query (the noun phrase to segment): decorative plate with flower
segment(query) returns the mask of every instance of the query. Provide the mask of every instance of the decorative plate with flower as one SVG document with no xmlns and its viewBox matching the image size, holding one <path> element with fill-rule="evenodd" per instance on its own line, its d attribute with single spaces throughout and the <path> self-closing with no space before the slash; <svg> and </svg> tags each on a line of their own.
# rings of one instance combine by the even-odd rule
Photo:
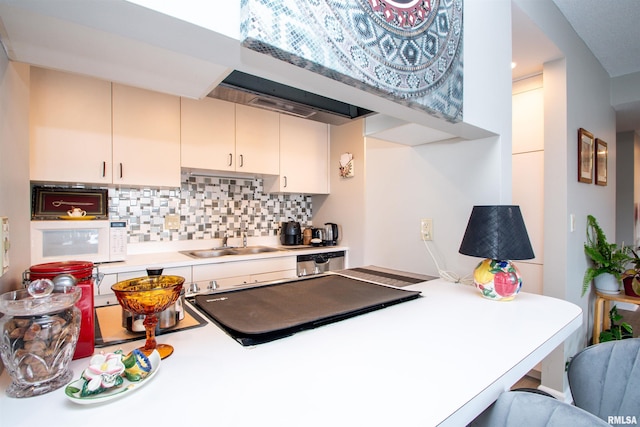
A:
<svg viewBox="0 0 640 427">
<path fill-rule="evenodd" d="M 155 350 L 147 357 L 137 349 L 125 356 L 120 352 L 93 355 L 90 360 L 89 367 L 84 370 L 82 376 L 65 387 L 65 394 L 72 401 L 78 404 L 89 404 L 100 403 L 122 397 L 143 386 L 153 378 L 159 369 L 161 359 L 159 353 Z"/>
</svg>

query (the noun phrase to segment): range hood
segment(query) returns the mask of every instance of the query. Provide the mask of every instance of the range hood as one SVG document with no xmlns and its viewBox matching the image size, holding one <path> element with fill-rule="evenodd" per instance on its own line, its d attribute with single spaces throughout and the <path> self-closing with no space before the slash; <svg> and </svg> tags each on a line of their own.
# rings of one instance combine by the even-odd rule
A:
<svg viewBox="0 0 640 427">
<path fill-rule="evenodd" d="M 274 111 L 334 125 L 340 125 L 348 122 L 353 119 L 367 116 L 373 112 L 365 109 L 288 86 L 238 71 L 234 71 L 218 85 L 208 96 L 214 98 Z"/>
</svg>

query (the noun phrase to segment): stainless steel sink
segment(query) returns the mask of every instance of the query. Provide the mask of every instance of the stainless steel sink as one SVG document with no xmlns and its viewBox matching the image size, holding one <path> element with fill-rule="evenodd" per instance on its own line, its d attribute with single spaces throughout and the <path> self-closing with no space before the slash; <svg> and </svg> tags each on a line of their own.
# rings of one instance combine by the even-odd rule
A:
<svg viewBox="0 0 640 427">
<path fill-rule="evenodd" d="M 229 249 L 211 249 L 209 250 L 182 251 L 180 252 L 182 253 L 195 258 L 207 258 L 218 257 L 228 255 L 232 255 L 235 253 Z"/>
<path fill-rule="evenodd" d="M 279 249 L 271 247 L 263 246 L 249 246 L 247 247 L 240 247 L 233 249 L 233 250 L 236 255 L 243 255 L 263 253 L 280 251 Z"/>
<path fill-rule="evenodd" d="M 246 247 L 236 247 L 220 248 L 186 251 L 181 251 L 179 252 L 194 258 L 211 258 L 224 256 L 243 255 L 247 255 L 280 251 L 280 249 L 266 246 L 250 246 Z"/>
</svg>

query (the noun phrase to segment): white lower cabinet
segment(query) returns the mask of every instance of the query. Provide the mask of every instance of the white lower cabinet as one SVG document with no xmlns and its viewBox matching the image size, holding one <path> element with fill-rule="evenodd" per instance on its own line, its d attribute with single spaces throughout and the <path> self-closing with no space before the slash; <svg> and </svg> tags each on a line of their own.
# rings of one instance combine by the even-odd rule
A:
<svg viewBox="0 0 640 427">
<path fill-rule="evenodd" d="M 243 275 L 239 276 L 220 278 L 200 281 L 195 282 L 198 284 L 200 291 L 222 290 L 245 286 L 251 282 L 251 275 Z"/>
<path fill-rule="evenodd" d="M 192 283 L 196 283 L 201 291 L 231 289 L 278 280 L 289 279 L 297 277 L 296 266 L 296 255 L 276 258 L 196 265 L 168 268 L 164 268 L 163 275 L 177 275 L 185 278 L 184 287 L 188 288 Z M 147 276 L 146 269 L 137 269 L 132 271 L 104 274 L 101 281 L 94 288 L 94 306 L 101 306 L 119 304 L 110 286 L 118 282 L 134 278 Z"/>
<path fill-rule="evenodd" d="M 198 265 L 192 267 L 193 280 L 203 292 L 208 289 L 223 290 L 276 280 L 296 277 L 296 257 L 281 257 L 283 258 L 265 259 L 248 261 Z"/>
<path fill-rule="evenodd" d="M 101 280 L 96 281 L 94 288 L 94 307 L 104 306 L 118 304 L 118 303 L 112 290 L 111 291 L 111 286 L 118 282 L 118 274 L 104 274 Z"/>
<path fill-rule="evenodd" d="M 172 275 L 184 277 L 185 279 L 184 285 L 187 286 L 191 279 L 191 266 L 185 266 L 183 267 L 164 268 L 162 274 L 165 275 Z M 131 279 L 138 277 L 146 277 L 147 273 L 146 269 L 142 270 L 138 270 L 127 272 L 122 273 L 118 273 L 118 281 L 121 281 Z"/>
<path fill-rule="evenodd" d="M 118 302 L 111 288 L 111 286 L 120 281 L 131 279 L 138 277 L 146 277 L 147 275 L 146 269 L 142 270 L 135 270 L 127 272 L 123 272 L 110 274 L 105 274 L 99 284 L 94 285 L 94 306 L 102 306 L 118 304 Z M 184 287 L 188 286 L 192 279 L 191 270 L 191 266 L 165 268 L 163 271 L 163 275 L 177 275 L 185 278 Z"/>
<path fill-rule="evenodd" d="M 261 283 L 279 280 L 295 278 L 297 277 L 297 272 L 294 268 L 289 270 L 274 271 L 266 273 L 258 274 L 251 275 L 251 283 Z"/>
</svg>

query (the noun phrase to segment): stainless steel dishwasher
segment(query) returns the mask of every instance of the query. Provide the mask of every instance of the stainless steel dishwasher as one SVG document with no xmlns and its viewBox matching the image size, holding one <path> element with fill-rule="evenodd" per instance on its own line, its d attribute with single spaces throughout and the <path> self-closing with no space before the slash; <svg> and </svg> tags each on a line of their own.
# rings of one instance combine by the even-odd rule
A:
<svg viewBox="0 0 640 427">
<path fill-rule="evenodd" d="M 297 274 L 299 277 L 304 276 L 323 273 L 329 271 L 341 270 L 345 268 L 345 251 L 334 251 L 332 252 L 328 252 L 311 254 L 299 255 L 297 257 Z"/>
</svg>

